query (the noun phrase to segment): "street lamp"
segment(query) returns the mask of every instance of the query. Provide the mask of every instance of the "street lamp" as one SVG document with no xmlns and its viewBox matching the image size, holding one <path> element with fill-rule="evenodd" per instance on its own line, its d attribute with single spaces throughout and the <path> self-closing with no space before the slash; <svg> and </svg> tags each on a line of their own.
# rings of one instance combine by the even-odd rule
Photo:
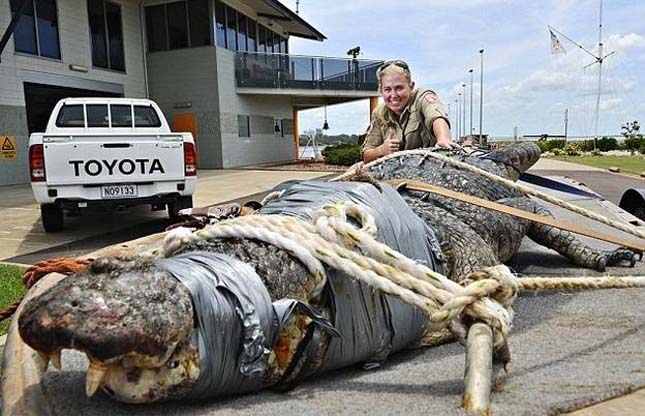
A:
<svg viewBox="0 0 645 416">
<path fill-rule="evenodd" d="M 470 78 L 470 100 L 469 111 L 470 117 L 469 130 L 469 134 L 472 135 L 473 133 L 473 116 L 472 112 L 473 98 L 473 74 L 474 70 L 471 68 L 470 70 L 469 68 Z"/>
<path fill-rule="evenodd" d="M 462 106 L 463 110 L 462 115 L 462 134 L 465 138 L 467 136 L 465 126 L 466 128 L 466 84 L 462 83 L 463 94 L 462 101 L 463 99 Z"/>
<path fill-rule="evenodd" d="M 482 134 L 483 118 L 483 63 L 483 59 L 484 49 L 480 49 L 479 51 L 481 59 L 480 62 L 480 98 L 479 121 L 479 142 L 481 145 L 483 138 Z"/>
<path fill-rule="evenodd" d="M 458 96 L 455 101 L 457 106 L 456 117 L 456 130 L 457 138 L 456 136 L 457 141 L 459 141 L 460 133 L 460 104 L 461 100 L 460 99 L 461 93 L 458 93 Z"/>
</svg>

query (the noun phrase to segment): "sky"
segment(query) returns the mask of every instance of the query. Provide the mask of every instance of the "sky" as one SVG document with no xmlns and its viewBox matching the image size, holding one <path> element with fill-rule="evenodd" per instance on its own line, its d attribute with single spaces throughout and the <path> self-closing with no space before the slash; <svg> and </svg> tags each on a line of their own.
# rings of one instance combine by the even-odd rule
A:
<svg viewBox="0 0 645 416">
<path fill-rule="evenodd" d="M 483 133 L 496 137 L 513 137 L 515 126 L 519 136 L 535 134 L 564 134 L 564 112 L 568 108 L 568 136 L 593 136 L 595 132 L 595 113 L 598 78 L 598 64 L 588 66 L 596 60 L 560 35 L 559 39 L 567 54 L 552 54 L 548 24 L 594 53 L 598 53 L 599 0 L 462 0 L 458 1 L 420 0 L 397 1 L 391 0 L 299 0 L 300 15 L 328 38 L 322 42 L 290 37 L 290 54 L 345 57 L 347 50 L 355 46 L 361 47 L 360 59 L 402 59 L 409 63 L 416 87 L 435 89 L 447 109 L 449 103 L 453 128 L 457 95 L 466 83 L 466 131 L 470 126 L 470 68 L 474 69 L 473 96 L 473 129 L 479 132 L 480 49 L 484 49 L 483 58 Z M 634 120 L 645 121 L 645 0 L 604 0 L 602 13 L 604 52 L 615 52 L 604 60 L 600 106 L 599 135 L 618 135 L 622 124 Z M 363 100 L 328 107 L 329 134 L 361 134 L 369 124 L 369 102 Z M 301 132 L 322 127 L 324 117 L 322 109 L 300 111 L 299 126 Z M 294 11 L 297 0 L 280 0 Z"/>
</svg>

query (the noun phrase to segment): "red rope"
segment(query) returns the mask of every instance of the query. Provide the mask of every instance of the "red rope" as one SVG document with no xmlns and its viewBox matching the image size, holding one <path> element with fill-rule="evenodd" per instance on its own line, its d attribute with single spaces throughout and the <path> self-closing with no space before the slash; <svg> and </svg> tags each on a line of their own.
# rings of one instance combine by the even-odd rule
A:
<svg viewBox="0 0 645 416">
<path fill-rule="evenodd" d="M 89 260 L 62 258 L 39 261 L 27 269 L 23 275 L 22 280 L 25 287 L 30 288 L 40 280 L 45 275 L 55 272 L 62 273 L 67 275 L 78 272 L 84 269 L 90 264 Z M 24 296 L 17 301 L 9 305 L 0 312 L 0 322 L 12 316 L 24 298 Z"/>
</svg>

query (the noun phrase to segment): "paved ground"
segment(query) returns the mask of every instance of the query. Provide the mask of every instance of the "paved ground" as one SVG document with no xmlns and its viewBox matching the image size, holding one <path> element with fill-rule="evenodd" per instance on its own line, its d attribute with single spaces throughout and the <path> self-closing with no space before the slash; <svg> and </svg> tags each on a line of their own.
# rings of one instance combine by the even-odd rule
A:
<svg viewBox="0 0 645 416">
<path fill-rule="evenodd" d="M 162 231 L 169 224 L 165 210 L 152 212 L 149 206 L 134 207 L 120 212 L 110 212 L 98 210 L 84 212 L 82 216 L 65 218 L 66 223 L 64 231 L 57 233 L 44 233 L 40 219 L 39 205 L 34 201 L 30 185 L 0 187 L 0 216 L 3 225 L 0 229 L 0 260 L 30 264 L 41 259 L 62 256 L 72 256 L 93 251 L 104 246 Z M 202 206 L 224 202 L 263 192 L 277 184 L 290 179 L 311 179 L 325 175 L 327 173 L 294 171 L 214 170 L 203 170 L 199 173 L 197 190 L 194 199 L 194 206 Z"/>
<path fill-rule="evenodd" d="M 557 414 L 637 390 L 645 386 L 643 327 L 645 315 L 645 289 L 567 294 L 524 294 L 516 303 L 517 315 L 510 345 L 514 357 L 508 379 L 493 397 L 494 415 L 538 415 Z M 84 370 L 87 364 L 75 353 L 66 354 L 64 359 L 65 372 L 46 372 L 43 387 L 50 397 L 53 414 L 86 416 L 107 414 L 148 415 L 164 414 L 199 415 L 261 414 L 278 416 L 318 414 L 464 414 L 459 408 L 463 379 L 463 347 L 457 344 L 449 344 L 436 348 L 417 350 L 397 354 L 378 370 L 347 369 L 305 382 L 301 387 L 287 394 L 267 392 L 215 401 L 144 406 L 127 406 L 115 403 L 100 394 L 89 400 L 84 397 Z M 53 238 L 39 233 L 38 214 L 25 189 L 0 190 L 0 213 L 14 212 L 9 224 L 19 227 L 8 231 L 14 239 L 23 241 L 7 248 L 5 241 L 0 241 L 0 258 L 15 258 L 35 248 L 51 248 L 74 239 L 91 237 L 87 225 L 100 234 L 117 226 L 132 228 L 158 219 L 155 214 L 141 213 L 141 218 L 125 225 L 125 218 L 113 221 L 100 216 L 90 219 L 79 219 L 67 233 Z M 197 204 L 204 205 L 230 200 L 266 189 L 286 178 L 270 177 L 271 172 L 221 171 L 201 175 Z M 512 263 L 516 270 L 534 274 L 581 274 L 580 270 L 571 268 L 552 253 L 527 243 Z M 531 171 L 581 178 L 599 177 L 586 183 L 593 188 L 604 186 L 614 189 L 624 189 L 623 175 L 596 174 L 601 170 L 566 163 L 543 160 Z M 641 392 L 631 396 L 632 403 L 586 415 L 632 415 L 629 405 L 641 410 L 645 407 Z M 645 263 L 639 263 L 635 269 L 611 269 L 612 273 L 645 275 Z M 7 195 L 23 201 L 8 202 Z M 288 172 L 285 177 L 304 174 Z"/>
</svg>

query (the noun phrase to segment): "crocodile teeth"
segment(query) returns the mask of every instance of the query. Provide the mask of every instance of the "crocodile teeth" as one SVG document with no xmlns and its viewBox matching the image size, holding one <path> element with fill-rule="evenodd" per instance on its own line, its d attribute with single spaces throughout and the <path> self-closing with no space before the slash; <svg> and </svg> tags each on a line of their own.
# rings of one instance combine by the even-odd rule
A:
<svg viewBox="0 0 645 416">
<path fill-rule="evenodd" d="M 38 366 L 43 373 L 47 370 L 50 359 L 50 355 L 46 353 L 38 351 L 38 359 L 35 360 Z"/>
<path fill-rule="evenodd" d="M 86 385 L 86 393 L 87 397 L 93 396 L 97 390 L 101 385 L 108 371 L 107 367 L 99 363 L 93 362 L 91 361 L 87 372 Z"/>
<path fill-rule="evenodd" d="M 57 351 L 49 356 L 50 360 L 53 365 L 57 370 L 61 370 L 62 366 L 61 357 L 61 351 Z"/>
</svg>

